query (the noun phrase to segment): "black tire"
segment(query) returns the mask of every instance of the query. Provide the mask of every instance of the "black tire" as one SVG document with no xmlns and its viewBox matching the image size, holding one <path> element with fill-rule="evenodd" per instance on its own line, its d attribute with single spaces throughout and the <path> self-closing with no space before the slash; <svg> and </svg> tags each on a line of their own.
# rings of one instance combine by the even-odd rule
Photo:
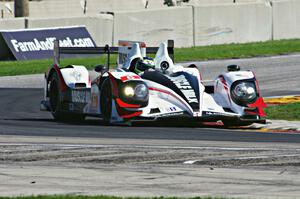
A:
<svg viewBox="0 0 300 199">
<path fill-rule="evenodd" d="M 109 124 L 110 123 L 112 108 L 112 91 L 110 81 L 109 79 L 105 79 L 103 83 L 101 88 L 100 105 L 103 118 L 103 120 L 105 124 Z"/>
<path fill-rule="evenodd" d="M 60 91 L 60 85 L 58 77 L 56 73 L 54 73 L 51 78 L 50 83 L 49 95 L 50 101 L 50 107 L 53 118 L 58 121 L 67 122 L 77 122 L 81 121 L 85 119 L 85 115 L 80 114 L 63 112 L 63 111 L 61 107 L 62 105 L 60 99 L 61 94 Z"/>
<path fill-rule="evenodd" d="M 60 97 L 59 81 L 58 77 L 56 73 L 54 73 L 51 78 L 50 81 L 50 87 L 49 91 L 50 105 L 51 112 L 55 120 L 61 120 L 62 118 L 61 106 Z"/>
</svg>

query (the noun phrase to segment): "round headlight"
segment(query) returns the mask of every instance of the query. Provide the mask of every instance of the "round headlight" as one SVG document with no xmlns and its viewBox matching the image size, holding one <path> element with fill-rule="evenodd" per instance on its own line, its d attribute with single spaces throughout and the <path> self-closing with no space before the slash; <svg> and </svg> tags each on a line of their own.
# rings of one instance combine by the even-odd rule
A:
<svg viewBox="0 0 300 199">
<path fill-rule="evenodd" d="M 134 92 L 136 97 L 139 99 L 145 99 L 148 95 L 148 91 L 149 93 L 147 86 L 144 84 L 138 84 L 135 88 Z"/>
<path fill-rule="evenodd" d="M 252 103 L 257 99 L 256 88 L 254 82 L 241 82 L 237 83 L 232 86 L 231 93 L 234 101 L 239 105 L 246 105 L 250 103 Z"/>
<path fill-rule="evenodd" d="M 129 97 L 133 97 L 135 93 L 134 89 L 130 86 L 126 86 L 124 89 L 124 94 Z"/>
</svg>

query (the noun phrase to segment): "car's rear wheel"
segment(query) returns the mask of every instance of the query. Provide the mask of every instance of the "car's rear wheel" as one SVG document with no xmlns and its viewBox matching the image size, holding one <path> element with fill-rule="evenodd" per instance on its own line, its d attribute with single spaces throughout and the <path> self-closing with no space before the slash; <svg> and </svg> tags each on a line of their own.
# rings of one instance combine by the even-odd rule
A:
<svg viewBox="0 0 300 199">
<path fill-rule="evenodd" d="M 54 119 L 58 121 L 72 122 L 76 122 L 81 121 L 85 119 L 85 115 L 81 114 L 73 113 L 68 113 L 63 111 L 62 108 L 62 104 L 60 100 L 61 96 L 61 94 L 59 84 L 60 86 L 58 77 L 56 73 L 54 73 L 51 78 L 50 82 L 49 97 L 51 113 L 52 113 Z"/>
<path fill-rule="evenodd" d="M 61 120 L 62 116 L 61 107 L 60 96 L 59 81 L 56 73 L 54 73 L 51 78 L 50 83 L 49 95 L 50 101 L 50 107 L 52 115 L 55 120 Z"/>
<path fill-rule="evenodd" d="M 107 124 L 111 123 L 110 122 L 112 109 L 112 93 L 110 81 L 109 79 L 105 79 L 103 83 L 101 89 L 101 95 L 100 99 L 101 105 L 101 110 L 104 122 Z"/>
</svg>

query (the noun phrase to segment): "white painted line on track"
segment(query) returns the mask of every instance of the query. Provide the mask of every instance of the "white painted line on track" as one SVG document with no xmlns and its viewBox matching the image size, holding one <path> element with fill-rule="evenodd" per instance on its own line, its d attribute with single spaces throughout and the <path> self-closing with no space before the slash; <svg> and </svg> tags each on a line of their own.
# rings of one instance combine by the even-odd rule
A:
<svg viewBox="0 0 300 199">
<path fill-rule="evenodd" d="M 182 163 L 185 164 L 193 164 L 197 162 L 198 161 L 200 160 L 189 160 Z"/>
<path fill-rule="evenodd" d="M 246 150 L 251 151 L 266 150 L 287 151 L 291 150 L 292 149 L 279 148 L 281 149 L 266 148 L 258 147 L 260 148 L 246 147 L 245 148 L 239 147 L 201 147 L 193 146 L 189 147 L 181 146 L 174 146 L 154 145 L 147 145 L 149 146 L 141 145 L 121 145 L 117 144 L 113 145 L 111 144 L 105 145 L 101 144 L 97 145 L 93 144 L 94 145 L 84 144 L 34 144 L 35 148 L 42 147 L 60 147 L 66 149 L 90 148 L 113 148 L 111 147 L 120 148 L 141 148 L 148 149 L 146 148 L 152 149 L 150 148 L 157 149 L 190 149 L 211 150 L 219 150 L 238 151 L 242 151 Z M 0 143 L 1 146 L 33 146 L 32 144 L 28 144 L 28 143 L 24 144 L 20 143 Z M 295 151 L 300 151 L 300 147 L 298 150 L 296 147 Z"/>
</svg>

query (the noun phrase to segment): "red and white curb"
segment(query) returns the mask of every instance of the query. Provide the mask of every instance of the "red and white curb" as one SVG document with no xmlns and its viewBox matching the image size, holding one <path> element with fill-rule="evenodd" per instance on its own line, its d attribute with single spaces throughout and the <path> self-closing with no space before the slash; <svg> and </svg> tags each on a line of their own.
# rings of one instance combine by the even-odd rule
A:
<svg viewBox="0 0 300 199">
<path fill-rule="evenodd" d="M 267 120 L 267 124 L 254 124 L 249 127 L 252 129 L 256 129 L 260 132 L 269 132 L 288 133 L 300 133 L 300 121 L 296 121 L 276 120 Z M 291 95 L 289 96 L 280 96 L 270 97 L 264 98 L 265 103 L 269 106 L 278 105 L 280 105 L 292 103 L 300 103 L 300 96 Z M 299 113 L 300 115 L 300 111 L 299 109 Z"/>
</svg>

